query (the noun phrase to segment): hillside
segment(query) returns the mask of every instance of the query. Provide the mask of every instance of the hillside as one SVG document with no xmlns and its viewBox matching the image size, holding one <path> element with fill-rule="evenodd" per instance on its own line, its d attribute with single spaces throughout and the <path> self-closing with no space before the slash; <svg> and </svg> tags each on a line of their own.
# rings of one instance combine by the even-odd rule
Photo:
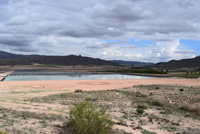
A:
<svg viewBox="0 0 200 134">
<path fill-rule="evenodd" d="M 174 60 L 172 60 L 168 62 L 161 62 L 154 65 L 153 66 L 153 67 L 167 69 L 183 68 L 200 68 L 200 56 L 190 59 Z"/>
<path fill-rule="evenodd" d="M 0 59 L 13 59 L 25 57 L 35 57 L 39 55 L 23 55 L 10 53 L 2 51 L 0 51 Z"/>
<path fill-rule="evenodd" d="M 118 63 L 118 64 L 126 66 L 131 66 L 129 65 L 138 66 L 147 66 L 152 65 L 155 63 L 150 63 L 135 61 L 130 61 L 116 60 L 109 60 L 112 62 Z"/>
<path fill-rule="evenodd" d="M 14 59 L 13 58 L 9 59 L 1 59 L 0 61 L 0 65 L 30 65 L 36 63 L 40 64 L 55 65 L 63 65 L 67 66 L 82 65 L 106 65 L 119 66 L 119 64 L 112 62 L 99 59 L 89 58 L 91 57 L 85 57 L 73 55 L 68 55 L 70 56 L 41 56 L 29 57 L 27 56 Z"/>
</svg>

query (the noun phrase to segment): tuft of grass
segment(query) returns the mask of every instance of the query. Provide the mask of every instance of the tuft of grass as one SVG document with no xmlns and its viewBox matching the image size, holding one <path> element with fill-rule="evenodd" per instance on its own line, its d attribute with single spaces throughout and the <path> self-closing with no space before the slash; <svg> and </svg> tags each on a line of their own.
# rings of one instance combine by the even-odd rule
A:
<svg viewBox="0 0 200 134">
<path fill-rule="evenodd" d="M 164 106 L 164 104 L 158 100 L 154 100 L 153 102 L 152 100 L 152 105 L 157 106 L 162 106 L 160 107 Z"/>
<path fill-rule="evenodd" d="M 82 89 L 76 89 L 75 92 L 83 92 Z"/>
<path fill-rule="evenodd" d="M 86 96 L 85 101 L 90 101 L 88 102 L 92 101 L 90 102 L 94 101 L 97 101 L 99 99 L 95 97 L 87 97 Z"/>
<path fill-rule="evenodd" d="M 140 104 L 136 107 L 138 108 L 147 109 L 147 105 L 141 104 Z"/>
<path fill-rule="evenodd" d="M 9 134 L 8 131 L 3 128 L 1 129 L 0 130 L 0 134 Z"/>
<path fill-rule="evenodd" d="M 152 132 L 145 130 L 144 131 L 143 129 L 142 134 L 158 134 L 156 132 Z"/>
<path fill-rule="evenodd" d="M 179 107 L 179 109 L 190 112 L 192 112 L 196 113 L 200 115 L 200 108 L 196 106 L 195 108 L 195 106 L 187 105 L 183 105 Z"/>
<path fill-rule="evenodd" d="M 143 114 L 144 113 L 144 109 L 140 108 L 137 108 L 136 110 L 138 114 Z"/>
<path fill-rule="evenodd" d="M 141 92 L 136 92 L 136 97 L 140 97 L 147 98 L 147 95 L 145 94 L 139 93 Z"/>
<path fill-rule="evenodd" d="M 113 123 L 111 120 L 111 116 L 108 114 L 107 114 L 105 110 L 101 109 L 96 106 L 85 101 L 80 103 L 75 104 L 75 106 L 70 109 L 70 120 L 68 123 L 68 127 L 70 127 L 75 134 L 107 134 L 109 130 L 110 131 L 113 124 Z"/>
</svg>

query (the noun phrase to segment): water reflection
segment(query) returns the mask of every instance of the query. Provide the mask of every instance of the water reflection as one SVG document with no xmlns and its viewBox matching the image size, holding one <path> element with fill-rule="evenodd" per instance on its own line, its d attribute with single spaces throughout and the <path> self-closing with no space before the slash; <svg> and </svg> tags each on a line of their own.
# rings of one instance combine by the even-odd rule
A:
<svg viewBox="0 0 200 134">
<path fill-rule="evenodd" d="M 7 77 L 6 77 L 5 81 L 31 81 L 48 80 L 90 80 L 111 79 L 137 79 L 154 78 L 152 77 L 140 76 L 132 75 L 116 74 L 84 74 L 74 73 L 70 73 L 68 74 L 64 74 L 60 75 L 60 74 L 49 75 L 45 74 L 39 75 L 10 75 Z"/>
</svg>

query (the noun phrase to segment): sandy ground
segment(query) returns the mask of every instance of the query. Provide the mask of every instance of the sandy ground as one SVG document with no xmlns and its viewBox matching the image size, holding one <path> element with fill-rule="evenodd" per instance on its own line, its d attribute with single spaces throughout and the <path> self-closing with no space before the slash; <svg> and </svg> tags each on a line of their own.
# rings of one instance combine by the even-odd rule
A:
<svg viewBox="0 0 200 134">
<path fill-rule="evenodd" d="M 94 91 L 99 90 L 116 89 L 133 86 L 140 85 L 150 85 L 154 84 L 165 85 L 176 85 L 191 86 L 195 86 L 199 87 L 200 85 L 200 79 L 187 79 L 167 78 L 153 78 L 151 79 L 143 79 L 123 80 L 73 80 L 53 81 L 15 81 L 9 82 L 11 81 L 6 81 L 0 82 L 0 92 L 8 90 L 12 90 L 13 88 L 16 90 L 22 90 L 24 91 L 29 90 L 27 91 L 34 90 L 64 90 L 73 91 L 77 89 L 81 89 L 86 91 L 90 91 L 90 90 Z"/>
<path fill-rule="evenodd" d="M 73 92 L 78 89 L 80 89 L 84 91 L 95 91 L 104 90 L 117 89 L 136 86 L 141 85 L 150 85 L 154 84 L 159 85 L 177 85 L 187 86 L 200 87 L 200 79 L 186 79 L 166 78 L 154 78 L 150 79 L 145 79 L 123 80 L 75 80 L 53 81 L 1 81 L 0 84 L 0 102 L 1 102 L 0 106 L 7 107 L 7 108 L 16 109 L 21 106 L 20 102 L 27 98 L 43 96 L 48 96 L 46 95 L 65 93 Z M 41 110 L 40 113 L 46 113 L 46 111 Z M 12 102 L 17 102 L 17 105 L 16 103 Z"/>
</svg>

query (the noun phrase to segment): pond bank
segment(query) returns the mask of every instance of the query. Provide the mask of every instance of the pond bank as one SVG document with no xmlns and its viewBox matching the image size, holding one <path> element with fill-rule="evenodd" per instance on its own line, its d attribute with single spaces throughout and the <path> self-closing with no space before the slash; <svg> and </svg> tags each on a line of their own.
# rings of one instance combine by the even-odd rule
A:
<svg viewBox="0 0 200 134">
<path fill-rule="evenodd" d="M 7 76 L 13 72 L 14 71 L 10 71 L 8 72 L 0 73 L 0 81 L 3 81 Z"/>
</svg>

